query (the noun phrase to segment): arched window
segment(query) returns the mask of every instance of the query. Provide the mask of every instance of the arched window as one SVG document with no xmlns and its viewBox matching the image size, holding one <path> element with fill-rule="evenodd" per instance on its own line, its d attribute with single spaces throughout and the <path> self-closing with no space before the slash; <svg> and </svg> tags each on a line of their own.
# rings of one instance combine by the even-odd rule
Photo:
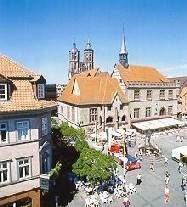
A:
<svg viewBox="0 0 187 207">
<path fill-rule="evenodd" d="M 113 117 L 109 116 L 106 120 L 106 123 L 112 123 L 113 121 Z"/>
<path fill-rule="evenodd" d="M 163 106 L 160 110 L 159 116 L 160 115 L 161 116 L 166 115 L 166 110 Z"/>
<path fill-rule="evenodd" d="M 127 116 L 123 115 L 121 121 L 124 122 L 126 121 L 126 117 Z"/>
</svg>

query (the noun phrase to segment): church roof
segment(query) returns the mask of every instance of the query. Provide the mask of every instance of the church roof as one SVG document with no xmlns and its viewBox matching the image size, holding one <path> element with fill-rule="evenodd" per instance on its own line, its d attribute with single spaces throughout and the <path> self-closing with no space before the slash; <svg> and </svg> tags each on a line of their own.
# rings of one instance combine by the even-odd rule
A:
<svg viewBox="0 0 187 207">
<path fill-rule="evenodd" d="M 109 74 L 103 73 L 99 71 L 95 70 L 90 70 L 75 76 L 70 80 L 67 86 L 62 94 L 59 98 L 58 100 L 64 102 L 76 105 L 85 105 L 110 104 L 112 103 L 115 96 L 118 95 L 122 103 L 128 102 L 127 101 L 127 99 L 125 95 L 120 88 L 117 79 L 113 78 L 110 77 Z M 80 93 L 79 95 L 75 95 L 74 96 L 73 91 L 76 80 Z"/>
<path fill-rule="evenodd" d="M 131 82 L 137 82 L 154 83 L 166 83 L 170 82 L 167 78 L 163 76 L 160 72 L 155 69 L 156 68 L 151 67 L 136 65 L 129 65 L 128 68 L 124 68 L 121 64 L 117 63 L 115 66 L 115 67 L 119 72 L 121 77 L 126 84 L 130 83 Z"/>
</svg>

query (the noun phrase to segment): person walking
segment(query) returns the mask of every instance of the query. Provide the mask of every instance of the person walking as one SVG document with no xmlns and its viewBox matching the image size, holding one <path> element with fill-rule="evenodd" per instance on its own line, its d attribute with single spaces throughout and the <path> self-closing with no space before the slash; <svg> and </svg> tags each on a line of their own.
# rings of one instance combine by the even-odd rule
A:
<svg viewBox="0 0 187 207">
<path fill-rule="evenodd" d="M 168 158 L 166 157 L 165 156 L 164 161 L 165 166 L 169 165 L 168 164 Z"/>
<path fill-rule="evenodd" d="M 187 191 L 185 191 L 184 196 L 185 206 L 187 206 Z"/>
<path fill-rule="evenodd" d="M 182 192 L 183 190 L 184 192 L 186 185 L 186 178 L 183 174 L 181 185 Z"/>
<path fill-rule="evenodd" d="M 150 164 L 150 170 L 154 172 L 155 170 L 154 169 L 154 165 L 152 161 Z"/>
<path fill-rule="evenodd" d="M 125 196 L 123 201 L 123 205 L 126 207 L 129 207 L 130 205 L 130 204 L 129 200 L 127 196 Z"/>
<path fill-rule="evenodd" d="M 169 202 L 170 192 L 168 187 L 166 185 L 164 192 L 164 197 L 165 203 L 168 203 Z"/>
<path fill-rule="evenodd" d="M 142 181 L 142 175 L 139 173 L 137 176 L 137 181 L 136 185 L 140 185 Z"/>
<path fill-rule="evenodd" d="M 171 177 L 167 176 L 165 178 L 165 185 L 168 186 L 170 178 Z"/>
<path fill-rule="evenodd" d="M 178 172 L 181 173 L 182 171 L 182 169 L 183 165 L 181 161 L 180 160 L 178 168 Z"/>
<path fill-rule="evenodd" d="M 168 186 L 170 179 L 170 175 L 168 171 L 166 171 L 165 176 L 165 185 Z"/>
</svg>

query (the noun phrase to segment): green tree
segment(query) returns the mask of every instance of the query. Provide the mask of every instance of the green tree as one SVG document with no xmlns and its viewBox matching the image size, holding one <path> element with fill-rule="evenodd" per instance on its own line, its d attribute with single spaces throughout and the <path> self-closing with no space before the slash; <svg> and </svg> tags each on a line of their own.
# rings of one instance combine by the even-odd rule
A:
<svg viewBox="0 0 187 207">
<path fill-rule="evenodd" d="M 85 148 L 89 148 L 89 146 L 85 139 L 77 139 L 74 146 L 77 152 L 81 153 Z"/>
<path fill-rule="evenodd" d="M 112 175 L 113 170 L 116 168 L 116 164 L 112 157 L 107 155 L 102 154 L 101 152 L 94 149 L 88 148 L 84 148 L 80 155 L 79 159 L 73 164 L 73 172 L 81 177 L 87 177 L 88 180 L 94 184 L 98 182 L 98 181 L 101 182 L 107 181 Z"/>
</svg>

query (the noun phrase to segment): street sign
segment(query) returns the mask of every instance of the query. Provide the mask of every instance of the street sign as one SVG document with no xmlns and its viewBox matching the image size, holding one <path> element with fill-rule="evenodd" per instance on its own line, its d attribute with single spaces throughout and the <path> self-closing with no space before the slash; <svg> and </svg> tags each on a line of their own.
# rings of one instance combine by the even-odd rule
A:
<svg viewBox="0 0 187 207">
<path fill-rule="evenodd" d="M 42 190 L 49 191 L 50 181 L 50 176 L 46 174 L 42 174 L 41 176 L 40 174 L 40 187 Z"/>
</svg>

